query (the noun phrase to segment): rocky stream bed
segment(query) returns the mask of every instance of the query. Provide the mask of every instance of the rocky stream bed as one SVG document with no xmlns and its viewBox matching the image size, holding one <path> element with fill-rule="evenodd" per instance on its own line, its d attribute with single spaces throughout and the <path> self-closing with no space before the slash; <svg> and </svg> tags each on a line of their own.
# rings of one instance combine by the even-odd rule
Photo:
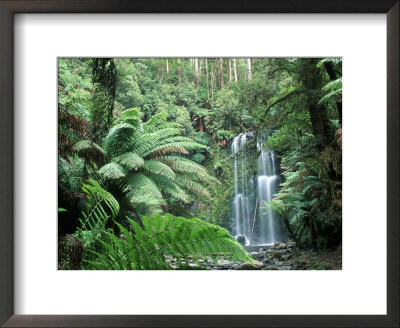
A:
<svg viewBox="0 0 400 328">
<path fill-rule="evenodd" d="M 207 265 L 204 260 L 200 260 L 198 265 L 193 262 L 189 263 L 189 268 L 194 269 L 223 270 L 342 270 L 342 262 L 341 249 L 320 251 L 299 249 L 294 241 L 288 240 L 284 242 L 278 242 L 268 249 L 260 247 L 258 251 L 249 252 L 253 259 L 253 263 L 247 262 L 237 263 L 231 261 L 221 260 L 215 264 L 210 261 Z M 176 263 L 172 262 L 171 266 L 177 268 Z"/>
</svg>

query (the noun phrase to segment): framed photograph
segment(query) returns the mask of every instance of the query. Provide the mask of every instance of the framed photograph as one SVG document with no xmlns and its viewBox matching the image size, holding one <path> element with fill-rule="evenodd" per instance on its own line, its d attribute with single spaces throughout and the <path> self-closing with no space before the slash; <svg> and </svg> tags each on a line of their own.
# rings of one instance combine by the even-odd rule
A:
<svg viewBox="0 0 400 328">
<path fill-rule="evenodd" d="M 178 2 L 95 1 L 82 3 L 71 1 L 4 1 L 0 1 L 1 94 L 0 223 L 0 323 L 6 327 L 53 326 L 87 327 L 92 326 L 206 326 L 325 327 L 330 326 L 399 327 L 399 290 L 398 286 L 399 214 L 399 95 L 399 5 L 398 1 L 328 1 L 208 2 L 185 4 Z"/>
</svg>

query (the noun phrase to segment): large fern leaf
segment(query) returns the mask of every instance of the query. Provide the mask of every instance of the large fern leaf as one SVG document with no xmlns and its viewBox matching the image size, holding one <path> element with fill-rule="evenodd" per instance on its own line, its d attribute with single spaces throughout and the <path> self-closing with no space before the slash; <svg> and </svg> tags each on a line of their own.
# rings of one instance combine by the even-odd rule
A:
<svg viewBox="0 0 400 328">
<path fill-rule="evenodd" d="M 144 161 L 142 157 L 133 152 L 128 152 L 114 158 L 112 159 L 116 162 L 124 166 L 129 170 L 132 170 L 141 167 L 144 163 Z"/>
<path fill-rule="evenodd" d="M 112 155 L 112 156 L 116 156 L 122 154 L 130 150 L 133 135 L 136 130 L 134 126 L 130 124 L 126 123 L 120 123 L 111 128 L 109 132 L 104 141 L 104 146 L 108 153 Z"/>
<path fill-rule="evenodd" d="M 147 171 L 154 174 L 161 175 L 165 176 L 166 178 L 173 179 L 175 178 L 175 174 L 173 170 L 167 165 L 159 161 L 155 160 L 146 160 L 144 163 L 143 168 Z"/>
<path fill-rule="evenodd" d="M 166 203 L 159 188 L 155 182 L 147 176 L 141 173 L 136 173 L 134 174 L 129 174 L 127 177 L 127 183 L 131 186 L 132 190 L 129 194 L 129 199 L 132 204 L 139 204 L 160 205 Z"/>
<path fill-rule="evenodd" d="M 100 238 L 105 229 L 107 222 L 116 218 L 119 212 L 119 204 L 109 192 L 101 188 L 98 182 L 94 180 L 89 180 L 86 185 L 85 183 L 82 188 L 87 197 L 86 211 L 82 213 L 83 218 L 79 220 L 81 225 L 78 229 L 78 234 L 84 243 L 84 247 L 91 245 L 96 240 Z"/>
<path fill-rule="evenodd" d="M 94 269 L 105 270 L 109 269 L 122 270 L 150 270 L 173 269 L 173 261 L 181 269 L 188 269 L 190 260 L 198 264 L 201 260 L 207 263 L 211 261 L 215 263 L 223 259 L 234 261 L 252 261 L 250 256 L 240 243 L 235 240 L 225 228 L 197 219 L 187 219 L 169 214 L 163 216 L 155 215 L 151 218 L 145 216 L 141 218 L 141 225 L 128 218 L 133 234 L 117 222 L 122 238 L 118 238 L 114 234 L 107 232 L 107 238 L 102 241 L 103 252 L 92 252 L 97 258 L 91 261 L 87 261 L 88 269 Z"/>
<path fill-rule="evenodd" d="M 112 179 L 116 179 L 121 178 L 126 176 L 126 170 L 120 165 L 114 162 L 110 162 L 112 163 L 109 163 L 100 168 L 99 173 L 103 175 L 104 177 Z"/>
</svg>

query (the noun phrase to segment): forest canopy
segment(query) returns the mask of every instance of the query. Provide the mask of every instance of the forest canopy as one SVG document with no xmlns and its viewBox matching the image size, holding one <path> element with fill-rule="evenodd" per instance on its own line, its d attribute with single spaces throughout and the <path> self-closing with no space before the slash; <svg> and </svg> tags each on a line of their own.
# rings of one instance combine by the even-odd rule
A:
<svg viewBox="0 0 400 328">
<path fill-rule="evenodd" d="M 263 217 L 272 216 L 281 232 L 278 242 L 288 249 L 291 242 L 297 250 L 332 251 L 341 256 L 342 222 L 342 58 L 60 58 L 58 64 L 58 205 L 58 269 L 166 269 L 217 268 L 224 261 L 255 266 L 254 257 L 249 252 L 254 233 Z M 270 154 L 275 170 L 274 190 L 267 202 L 247 185 L 251 182 L 259 193 L 262 179 L 254 180 L 260 173 L 260 157 Z M 253 208 L 248 210 L 251 239 L 243 242 L 236 226 L 244 204 Z M 283 267 L 297 268 L 295 259 L 304 255 L 292 253 Z M 273 249 L 261 257 L 269 263 L 275 263 Z M 248 200 L 236 206 L 239 196 Z M 238 153 L 238 143 L 242 135 L 244 141 Z M 241 194 L 238 185 L 247 190 Z"/>
</svg>

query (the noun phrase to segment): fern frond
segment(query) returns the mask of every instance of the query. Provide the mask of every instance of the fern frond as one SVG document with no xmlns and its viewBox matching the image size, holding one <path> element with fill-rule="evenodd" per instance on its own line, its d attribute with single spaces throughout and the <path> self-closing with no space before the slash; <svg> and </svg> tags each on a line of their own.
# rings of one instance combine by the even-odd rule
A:
<svg viewBox="0 0 400 328">
<path fill-rule="evenodd" d="M 149 177 L 159 186 L 163 193 L 166 193 L 175 198 L 184 202 L 184 203 L 188 203 L 189 201 L 187 193 L 183 190 L 172 180 L 160 175 L 150 174 Z"/>
<path fill-rule="evenodd" d="M 159 161 L 155 160 L 146 160 L 144 163 L 143 168 L 150 173 L 161 175 L 165 176 L 166 178 L 173 179 L 175 178 L 175 174 L 171 168 L 167 165 Z"/>
<path fill-rule="evenodd" d="M 105 160 L 107 156 L 107 154 L 105 150 L 95 143 L 91 141 L 87 140 L 81 140 L 74 144 L 73 148 L 72 149 L 79 157 L 87 159 L 95 159 L 101 162 Z"/>
<path fill-rule="evenodd" d="M 127 236 L 128 230 L 117 224 L 121 232 L 126 238 L 120 239 L 110 233 L 107 234 L 107 240 L 103 241 L 105 251 L 101 253 L 96 253 L 98 257 L 95 261 L 88 262 L 89 268 L 102 270 L 113 269 L 123 270 L 130 269 L 155 270 L 173 268 L 173 259 L 179 269 L 187 269 L 191 258 L 197 264 L 201 258 L 206 261 L 210 260 L 215 263 L 219 260 L 224 259 L 235 261 L 248 261 L 252 263 L 252 259 L 243 246 L 234 239 L 225 228 L 197 219 L 187 219 L 169 214 L 163 216 L 155 215 L 151 218 L 145 216 L 141 218 L 142 226 L 133 220 L 127 218 L 134 232 L 132 236 Z"/>
<path fill-rule="evenodd" d="M 126 171 L 122 166 L 114 162 L 111 162 L 107 164 L 100 168 L 99 173 L 103 175 L 104 177 L 112 179 L 116 179 L 120 178 L 125 177 L 127 172 Z"/>
<path fill-rule="evenodd" d="M 137 136 L 134 141 L 133 146 L 133 150 L 143 157 L 145 156 L 144 154 L 151 152 L 153 148 L 157 147 L 157 146 L 165 144 L 165 140 L 170 137 L 179 135 L 181 133 L 179 129 L 175 128 L 166 128 L 160 129 L 155 131 L 151 133 L 144 133 Z"/>
<path fill-rule="evenodd" d="M 131 186 L 132 190 L 129 194 L 129 198 L 131 203 L 135 204 L 139 203 L 153 205 L 157 205 L 164 204 L 165 201 L 160 190 L 153 180 L 141 173 L 137 173 L 133 174 L 128 174 L 127 179 L 128 184 Z"/>
<path fill-rule="evenodd" d="M 172 153 L 189 154 L 189 152 L 183 147 L 175 145 L 162 145 L 164 146 L 160 146 L 155 149 L 153 149 L 150 153 L 145 156 L 150 155 L 149 157 L 153 157 L 152 158 L 165 155 L 165 154 Z"/>
<path fill-rule="evenodd" d="M 116 124 L 128 124 L 135 128 L 135 130 L 142 130 L 142 127 L 141 114 L 138 108 L 130 108 L 132 109 L 127 109 L 123 111 L 121 117 L 117 120 Z"/>
<path fill-rule="evenodd" d="M 132 139 L 134 132 L 135 134 L 136 129 L 133 125 L 126 123 L 120 123 L 111 128 L 109 132 L 104 141 L 104 145 L 106 150 L 112 156 L 116 156 L 124 153 L 128 151 L 131 146 Z"/>
<path fill-rule="evenodd" d="M 85 246 L 89 246 L 90 245 L 101 236 L 102 232 L 104 232 L 106 224 L 109 219 L 115 219 L 119 212 L 119 204 L 111 194 L 102 188 L 96 180 L 89 180 L 82 188 L 87 197 L 86 211 L 82 213 L 83 218 L 79 220 L 81 225 L 78 229 L 78 234 L 83 241 Z"/>
<path fill-rule="evenodd" d="M 127 152 L 112 159 L 116 162 L 124 166 L 129 170 L 137 169 L 138 168 L 142 166 L 143 166 L 144 162 L 143 158 L 133 152 Z"/>
<path fill-rule="evenodd" d="M 160 128 L 167 128 L 165 127 L 176 128 L 181 129 L 182 128 L 181 124 L 174 122 L 170 122 L 166 121 L 168 115 L 166 112 L 162 112 L 154 115 L 145 123 L 144 122 L 143 127 L 145 132 L 153 132 Z"/>
<path fill-rule="evenodd" d="M 157 147 L 144 152 L 142 156 L 144 157 L 155 153 L 157 154 L 159 153 L 164 154 L 171 151 L 164 151 L 171 148 L 174 149 L 180 149 L 175 152 L 186 154 L 188 154 L 190 150 L 194 150 L 203 149 L 207 147 L 193 141 L 172 141 L 167 143 L 166 143 Z"/>
<path fill-rule="evenodd" d="M 171 168 L 175 171 L 182 173 L 189 174 L 193 174 L 197 176 L 201 179 L 209 180 L 211 177 L 208 173 L 206 169 L 202 166 L 194 162 L 188 160 L 186 161 L 175 161 L 171 166 Z"/>
<path fill-rule="evenodd" d="M 210 195 L 208 191 L 204 186 L 197 182 L 189 178 L 188 176 L 177 174 L 175 180 L 178 186 L 189 190 L 196 194 L 199 194 L 204 196 L 209 197 Z"/>
</svg>

